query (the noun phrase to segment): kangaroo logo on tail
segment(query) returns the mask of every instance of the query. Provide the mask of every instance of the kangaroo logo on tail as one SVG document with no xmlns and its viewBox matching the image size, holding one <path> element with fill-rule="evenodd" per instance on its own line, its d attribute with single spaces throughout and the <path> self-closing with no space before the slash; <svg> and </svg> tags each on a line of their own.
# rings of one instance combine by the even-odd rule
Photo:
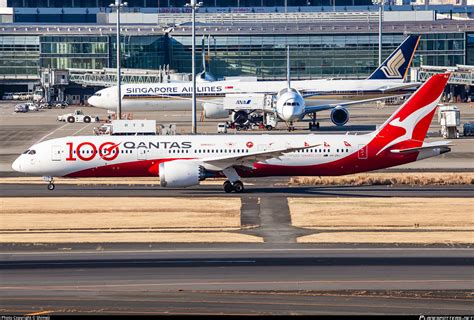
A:
<svg viewBox="0 0 474 320">
<path fill-rule="evenodd" d="M 413 137 L 413 133 L 417 124 L 420 120 L 426 116 L 436 108 L 439 100 L 439 98 L 434 101 L 426 106 L 417 110 L 401 121 L 399 116 L 393 120 L 389 122 L 389 125 L 401 128 L 405 130 L 404 134 L 393 140 L 380 150 L 377 154 L 379 154 L 388 148 L 400 142 L 414 138 Z"/>
<path fill-rule="evenodd" d="M 387 61 L 387 65 L 385 65 L 380 68 L 387 78 L 402 78 L 402 76 L 399 70 L 400 68 L 405 62 L 406 61 L 401 50 L 400 49 Z"/>
<path fill-rule="evenodd" d="M 391 147 L 405 141 L 414 141 L 421 145 L 425 138 L 436 108 L 441 97 L 446 84 L 451 74 L 447 73 L 445 74 L 438 74 L 431 77 L 375 132 L 375 138 L 377 141 L 376 155 L 380 154 Z"/>
</svg>

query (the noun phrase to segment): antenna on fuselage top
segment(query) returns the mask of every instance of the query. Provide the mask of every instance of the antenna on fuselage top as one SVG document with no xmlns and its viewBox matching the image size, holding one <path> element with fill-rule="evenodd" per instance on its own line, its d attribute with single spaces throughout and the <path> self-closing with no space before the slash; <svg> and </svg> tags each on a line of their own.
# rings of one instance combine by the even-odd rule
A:
<svg viewBox="0 0 474 320">
<path fill-rule="evenodd" d="M 290 66 L 290 48 L 288 44 L 287 46 L 287 88 L 290 89 L 291 87 L 291 83 Z"/>
</svg>

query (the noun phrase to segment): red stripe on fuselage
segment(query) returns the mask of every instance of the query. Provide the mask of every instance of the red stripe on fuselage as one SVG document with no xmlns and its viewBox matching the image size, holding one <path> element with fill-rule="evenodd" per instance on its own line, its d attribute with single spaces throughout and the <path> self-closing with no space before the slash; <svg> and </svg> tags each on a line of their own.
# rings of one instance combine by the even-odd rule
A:
<svg viewBox="0 0 474 320">
<path fill-rule="evenodd" d="M 335 160 L 327 163 L 305 166 L 275 165 L 260 162 L 254 163 L 254 169 L 238 168 L 237 170 L 241 177 L 289 176 L 294 176 L 298 175 L 307 176 L 333 176 L 350 174 L 381 169 L 416 161 L 419 152 L 415 152 L 408 154 L 395 154 L 387 150 L 378 155 L 374 153 L 378 150 L 369 144 L 367 151 L 367 159 L 359 159 L 357 152 L 340 159 Z M 192 160 L 184 158 L 168 158 L 166 159 L 140 160 L 97 167 L 76 172 L 66 175 L 66 177 L 74 178 L 93 177 L 136 177 L 159 176 L 159 164 L 163 162 L 177 160 Z M 397 145 L 393 147 L 396 149 Z"/>
</svg>

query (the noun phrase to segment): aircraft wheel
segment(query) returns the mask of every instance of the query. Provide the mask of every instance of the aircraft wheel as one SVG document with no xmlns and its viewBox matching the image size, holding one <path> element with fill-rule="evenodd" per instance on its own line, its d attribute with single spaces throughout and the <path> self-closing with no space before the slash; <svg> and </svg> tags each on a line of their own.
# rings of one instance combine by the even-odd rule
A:
<svg viewBox="0 0 474 320">
<path fill-rule="evenodd" d="M 67 122 L 70 123 L 74 123 L 75 122 L 75 118 L 72 116 L 71 116 L 67 118 Z"/>
<path fill-rule="evenodd" d="M 236 193 L 242 193 L 244 190 L 244 186 L 242 182 L 241 181 L 237 181 L 233 184 L 233 188 Z"/>
<path fill-rule="evenodd" d="M 49 191 L 50 190 L 51 191 L 55 189 L 55 185 L 53 183 L 49 183 L 47 187 Z"/>
<path fill-rule="evenodd" d="M 270 125 L 268 125 L 265 127 L 267 131 L 270 131 L 274 128 Z"/>
<path fill-rule="evenodd" d="M 230 181 L 226 180 L 228 181 L 225 181 L 223 185 L 224 189 L 224 190 L 226 193 L 230 193 L 232 192 L 234 188 Z"/>
</svg>

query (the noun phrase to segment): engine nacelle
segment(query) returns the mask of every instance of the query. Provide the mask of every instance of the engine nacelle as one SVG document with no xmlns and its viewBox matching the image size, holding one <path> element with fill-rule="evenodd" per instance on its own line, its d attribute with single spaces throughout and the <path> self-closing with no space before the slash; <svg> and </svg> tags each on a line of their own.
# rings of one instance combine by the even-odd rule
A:
<svg viewBox="0 0 474 320">
<path fill-rule="evenodd" d="M 205 118 L 210 119 L 219 119 L 228 118 L 229 116 L 229 111 L 225 109 L 224 109 L 223 105 L 221 105 L 210 103 L 204 103 L 203 106 L 204 114 Z"/>
<path fill-rule="evenodd" d="M 233 112 L 232 114 L 231 121 L 239 125 L 245 125 L 249 124 L 249 114 L 247 111 L 243 110 L 238 110 L 240 111 Z"/>
<path fill-rule="evenodd" d="M 340 106 L 338 106 L 333 109 L 332 110 L 330 116 L 333 123 L 338 126 L 342 126 L 346 124 L 349 120 L 349 114 L 348 110 Z"/>
<path fill-rule="evenodd" d="M 197 163 L 187 160 L 176 160 L 174 161 L 162 162 L 159 166 L 160 185 L 163 187 L 187 187 L 197 185 L 199 184 L 199 182 L 205 179 L 205 169 Z"/>
</svg>

